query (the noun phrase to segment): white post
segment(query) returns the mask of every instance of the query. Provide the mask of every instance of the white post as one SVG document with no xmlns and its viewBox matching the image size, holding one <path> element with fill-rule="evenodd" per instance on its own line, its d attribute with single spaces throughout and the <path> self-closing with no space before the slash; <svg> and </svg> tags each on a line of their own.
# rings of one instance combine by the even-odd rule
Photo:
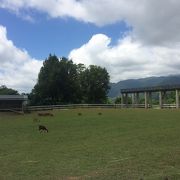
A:
<svg viewBox="0 0 180 180">
<path fill-rule="evenodd" d="M 179 90 L 176 90 L 176 107 L 178 110 L 179 106 Z"/>
<path fill-rule="evenodd" d="M 125 94 L 121 93 L 121 108 L 125 107 L 124 106 L 124 95 Z"/>
<path fill-rule="evenodd" d="M 162 91 L 159 91 L 159 106 L 161 110 L 163 106 L 162 95 Z"/>
<path fill-rule="evenodd" d="M 133 92 L 131 96 L 132 98 L 132 107 L 135 107 L 135 94 Z"/>
<path fill-rule="evenodd" d="M 125 93 L 125 105 L 127 109 L 128 106 L 128 93 Z"/>
<path fill-rule="evenodd" d="M 148 106 L 148 93 L 146 92 L 144 93 L 145 97 L 145 107 L 147 110 Z"/>
</svg>

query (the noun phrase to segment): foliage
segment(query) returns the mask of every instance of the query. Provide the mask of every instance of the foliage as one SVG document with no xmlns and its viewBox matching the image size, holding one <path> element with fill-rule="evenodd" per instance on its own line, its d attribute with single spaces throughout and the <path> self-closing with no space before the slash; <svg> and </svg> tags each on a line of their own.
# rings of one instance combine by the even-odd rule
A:
<svg viewBox="0 0 180 180">
<path fill-rule="evenodd" d="M 86 68 L 84 64 L 75 64 L 70 60 L 64 57 L 60 60 L 54 55 L 50 55 L 44 62 L 38 76 L 38 82 L 34 87 L 29 97 L 31 104 L 35 105 L 50 104 L 83 103 L 102 103 L 106 102 L 108 90 L 109 90 L 109 77 L 108 73 L 105 68 L 102 68 L 98 66 L 92 65 Z"/>
<path fill-rule="evenodd" d="M 19 94 L 18 91 L 14 90 L 15 89 L 8 88 L 4 85 L 0 86 L 0 95 L 18 95 Z"/>
<path fill-rule="evenodd" d="M 89 103 L 105 103 L 107 99 L 107 94 L 110 87 L 109 86 L 109 75 L 105 68 L 102 68 L 99 66 L 92 65 L 90 66 L 82 72 L 81 83 L 83 94 L 83 96 L 84 102 Z"/>
<path fill-rule="evenodd" d="M 106 103 L 107 104 L 114 104 L 114 99 L 109 97 L 108 96 Z"/>
<path fill-rule="evenodd" d="M 115 102 L 115 104 L 121 104 L 121 97 L 116 97 Z"/>
</svg>

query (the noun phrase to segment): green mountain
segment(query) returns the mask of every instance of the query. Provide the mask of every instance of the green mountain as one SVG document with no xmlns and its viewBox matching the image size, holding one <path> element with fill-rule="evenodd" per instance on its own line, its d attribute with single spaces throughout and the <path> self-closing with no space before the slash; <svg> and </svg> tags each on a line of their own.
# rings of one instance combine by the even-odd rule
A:
<svg viewBox="0 0 180 180">
<path fill-rule="evenodd" d="M 116 97 L 120 95 L 120 91 L 121 89 L 132 88 L 147 87 L 163 85 L 169 85 L 180 84 L 180 75 L 172 75 L 172 76 L 154 77 L 145 78 L 139 79 L 132 79 L 121 81 L 120 81 L 117 83 L 110 83 L 111 88 L 108 94 L 108 96 L 112 98 Z"/>
</svg>

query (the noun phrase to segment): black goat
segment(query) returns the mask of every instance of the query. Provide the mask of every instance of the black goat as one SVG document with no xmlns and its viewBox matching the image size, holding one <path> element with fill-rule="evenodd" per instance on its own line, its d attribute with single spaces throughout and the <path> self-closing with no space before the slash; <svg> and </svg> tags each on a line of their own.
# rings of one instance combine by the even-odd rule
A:
<svg viewBox="0 0 180 180">
<path fill-rule="evenodd" d="M 44 131 L 48 132 L 48 130 L 45 126 L 41 125 L 39 125 L 39 130 L 40 132 Z"/>
</svg>

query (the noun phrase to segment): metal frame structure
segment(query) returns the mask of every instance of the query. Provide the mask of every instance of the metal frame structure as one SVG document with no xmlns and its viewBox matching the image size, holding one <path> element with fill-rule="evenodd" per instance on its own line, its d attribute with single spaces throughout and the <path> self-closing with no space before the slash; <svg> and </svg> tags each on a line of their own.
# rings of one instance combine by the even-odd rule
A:
<svg viewBox="0 0 180 180">
<path fill-rule="evenodd" d="M 163 103 L 165 99 L 166 92 L 169 91 L 175 91 L 176 93 L 176 101 L 175 99 L 176 104 L 176 108 L 179 108 L 179 97 L 180 85 L 167 85 L 163 86 L 159 86 L 147 87 L 137 88 L 121 89 L 121 96 L 122 102 L 121 100 L 122 107 L 127 107 L 128 105 L 128 98 L 129 94 L 131 95 L 132 99 L 132 106 L 134 107 L 138 107 L 139 101 L 139 93 L 143 93 L 144 95 L 145 102 L 144 106 L 146 109 L 150 107 L 152 107 L 152 92 L 158 92 L 159 94 L 159 107 L 162 108 L 163 108 Z"/>
</svg>

